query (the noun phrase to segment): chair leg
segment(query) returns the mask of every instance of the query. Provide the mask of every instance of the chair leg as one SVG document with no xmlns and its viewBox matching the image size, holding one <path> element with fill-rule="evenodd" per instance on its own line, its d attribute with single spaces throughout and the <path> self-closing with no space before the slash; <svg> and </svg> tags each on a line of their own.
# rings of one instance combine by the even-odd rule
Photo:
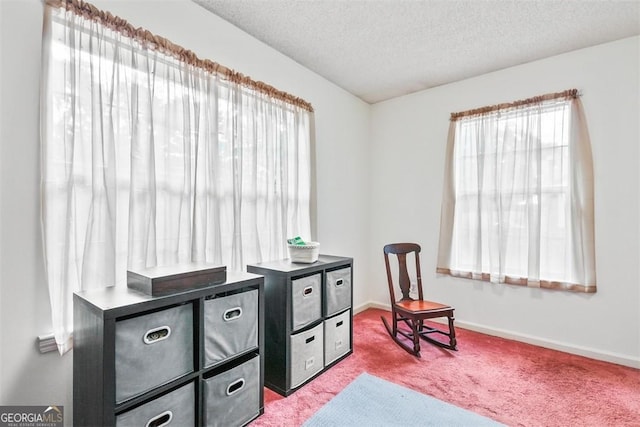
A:
<svg viewBox="0 0 640 427">
<path fill-rule="evenodd" d="M 451 349 L 456 350 L 457 350 L 457 343 L 455 334 L 454 319 L 453 315 L 449 316 L 448 315 L 449 335 L 450 341 L 450 345 Z"/>
<path fill-rule="evenodd" d="M 420 355 L 420 333 L 419 329 L 421 329 L 421 324 L 419 328 L 418 322 L 419 323 L 421 322 L 414 320 L 413 321 L 412 319 L 411 324 L 413 335 L 413 344 L 414 352 L 416 355 Z"/>
<path fill-rule="evenodd" d="M 398 318 L 395 312 L 392 312 L 393 331 L 393 335 L 396 336 L 397 336 L 398 326 Z"/>
</svg>

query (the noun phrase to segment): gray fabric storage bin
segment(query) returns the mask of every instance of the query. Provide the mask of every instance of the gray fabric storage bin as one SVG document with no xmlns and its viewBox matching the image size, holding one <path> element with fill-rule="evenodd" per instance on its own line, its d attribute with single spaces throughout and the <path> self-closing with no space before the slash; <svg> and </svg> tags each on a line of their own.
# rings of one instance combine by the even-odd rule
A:
<svg viewBox="0 0 640 427">
<path fill-rule="evenodd" d="M 214 376 L 204 381 L 204 420 L 206 426 L 217 426 L 224 427 L 241 426 L 260 414 L 260 360 L 258 354 L 247 361 L 229 370 Z"/>
<path fill-rule="evenodd" d="M 116 321 L 115 338 L 116 402 L 120 402 L 193 371 L 194 367 L 193 348 L 193 313 L 192 304 L 186 304 L 124 320 Z"/>
<path fill-rule="evenodd" d="M 322 312 L 321 282 L 322 278 L 321 272 L 313 275 L 292 280 L 292 330 L 297 330 L 321 318 Z"/>
<path fill-rule="evenodd" d="M 351 267 L 326 272 L 325 289 L 326 300 L 325 313 L 326 316 L 330 316 L 339 312 L 351 306 Z"/>
<path fill-rule="evenodd" d="M 323 323 L 307 331 L 300 332 L 290 337 L 291 343 L 291 372 L 290 376 L 292 389 L 297 387 L 324 368 L 323 349 L 324 348 Z"/>
<path fill-rule="evenodd" d="M 129 411 L 116 416 L 116 427 L 134 427 L 145 426 L 150 427 L 173 426 L 186 427 L 195 425 L 195 388 L 193 382 L 177 389 L 167 394 Z"/>
<path fill-rule="evenodd" d="M 351 310 L 347 310 L 346 312 L 325 320 L 324 323 L 324 332 L 325 342 L 324 357 L 325 365 L 328 365 L 346 353 L 350 350 L 350 335 L 351 324 L 350 322 Z"/>
<path fill-rule="evenodd" d="M 204 333 L 205 353 L 204 362 L 206 367 L 214 365 L 231 357 L 251 349 L 258 347 L 258 290 L 255 289 L 240 293 L 213 299 L 206 300 L 204 306 Z"/>
</svg>

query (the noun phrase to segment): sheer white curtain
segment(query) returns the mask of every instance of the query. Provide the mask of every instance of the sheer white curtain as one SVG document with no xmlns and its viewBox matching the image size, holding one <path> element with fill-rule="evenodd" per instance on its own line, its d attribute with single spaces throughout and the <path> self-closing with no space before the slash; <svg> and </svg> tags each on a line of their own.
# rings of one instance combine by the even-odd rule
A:
<svg viewBox="0 0 640 427">
<path fill-rule="evenodd" d="M 247 263 L 286 257 L 286 238 L 297 234 L 310 238 L 310 145 L 312 113 L 167 56 L 96 22 L 62 9 L 46 7 L 43 42 L 43 72 L 41 124 L 42 223 L 46 269 L 52 309 L 54 333 L 61 354 L 72 347 L 72 292 L 126 283 L 126 269 L 198 261 L 226 265 L 229 270 L 242 270 Z"/>
<path fill-rule="evenodd" d="M 577 97 L 555 99 L 465 116 L 452 121 L 449 138 L 442 212 L 438 272 L 463 277 L 531 286 L 595 292 L 595 269 L 593 207 L 593 174 L 590 145 L 580 101 Z"/>
</svg>

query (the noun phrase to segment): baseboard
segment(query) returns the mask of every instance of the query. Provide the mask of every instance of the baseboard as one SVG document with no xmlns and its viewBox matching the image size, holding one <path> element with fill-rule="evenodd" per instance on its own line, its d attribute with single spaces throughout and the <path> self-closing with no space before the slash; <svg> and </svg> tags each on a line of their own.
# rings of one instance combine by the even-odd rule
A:
<svg viewBox="0 0 640 427">
<path fill-rule="evenodd" d="M 560 342 L 552 340 L 541 339 L 541 338 L 502 329 L 488 327 L 471 322 L 467 322 L 463 320 L 456 319 L 456 326 L 473 331 L 489 335 L 526 343 L 563 352 L 630 367 L 640 369 L 640 358 L 636 358 L 609 352 L 605 352 L 585 347 L 570 345 Z M 386 311 L 390 311 L 390 305 L 371 301 L 354 307 L 354 315 L 370 308 L 382 309 Z M 445 319 L 433 319 L 439 323 L 445 323 Z"/>
<path fill-rule="evenodd" d="M 359 305 L 353 308 L 354 314 L 354 315 L 364 311 L 370 308 L 372 308 L 381 309 L 386 311 L 390 311 L 390 305 L 388 304 L 383 304 L 376 302 L 374 302 L 370 301 Z"/>
<path fill-rule="evenodd" d="M 456 318 L 456 324 L 462 328 L 490 335 L 513 340 L 563 352 L 583 356 L 589 358 L 608 362 L 630 367 L 640 369 L 640 358 L 635 358 L 610 352 L 606 352 L 580 346 L 570 345 L 560 342 L 541 338 L 528 335 L 500 329 L 487 327 L 470 322 L 461 321 Z"/>
</svg>

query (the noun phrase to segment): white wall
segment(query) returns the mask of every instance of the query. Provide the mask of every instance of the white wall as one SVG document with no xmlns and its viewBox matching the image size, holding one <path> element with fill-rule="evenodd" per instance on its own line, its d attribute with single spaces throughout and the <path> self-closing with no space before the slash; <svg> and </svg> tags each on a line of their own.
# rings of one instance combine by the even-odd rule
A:
<svg viewBox="0 0 640 427">
<path fill-rule="evenodd" d="M 371 301 L 388 302 L 381 248 L 385 243 L 395 241 L 418 241 L 422 246 L 423 277 L 431 298 L 455 305 L 458 324 L 497 334 L 624 364 L 640 367 L 639 183 L 640 57 L 640 37 L 635 37 L 545 59 L 376 104 L 372 108 L 372 160 L 371 277 L 376 279 Z M 450 113 L 524 98 L 576 87 L 581 91 L 592 142 L 596 180 L 595 185 L 596 247 L 598 291 L 591 295 L 499 285 L 448 277 L 438 277 L 435 273 L 439 228 L 444 156 Z"/>
<path fill-rule="evenodd" d="M 0 89 L 1 114 L 0 119 L 0 238 L 0 404 L 64 405 L 67 424 L 71 422 L 72 402 L 72 352 L 62 357 L 56 353 L 38 354 L 35 343 L 35 336 L 51 331 L 49 302 L 44 277 L 39 210 L 39 152 L 38 123 L 42 12 L 41 0 L 0 0 L 1 46 Z M 201 57 L 213 60 L 311 102 L 316 110 L 317 204 L 317 239 L 322 245 L 322 252 L 355 257 L 354 275 L 356 283 L 366 283 L 368 271 L 366 241 L 368 230 L 368 156 L 370 106 L 189 1 L 100 1 L 91 2 L 97 6 L 192 50 Z M 361 286 L 355 289 L 354 303 L 359 306 L 368 300 Z"/>
<path fill-rule="evenodd" d="M 0 349 L 0 384 L 0 404 L 68 405 L 71 395 L 71 357 L 61 358 L 54 353 L 41 355 L 36 351 L 35 337 L 51 330 L 49 315 L 48 295 L 44 280 L 39 221 L 39 158 L 38 125 L 40 50 L 42 19 L 42 7 L 39 1 L 1 1 L 0 6 L 1 79 L 0 114 L 0 204 L 2 208 L 0 231 Z"/>
<path fill-rule="evenodd" d="M 1 271 L 3 257 L 2 252 L 2 245 L 0 245 L 0 325 L 4 323 L 4 319 L 2 315 L 3 310 L 2 309 L 2 276 Z M 4 117 L 4 103 L 1 102 L 4 97 L 4 86 L 2 78 L 3 71 L 0 66 L 0 117 Z M 3 233 L 3 189 L 0 184 L 0 242 L 4 236 Z M 3 20 L 3 10 L 1 2 L 0 5 L 0 58 L 3 58 L 3 47 L 1 42 L 3 38 L 2 29 L 5 26 Z M 0 351 L 0 403 L 2 402 L 3 390 L 2 372 L 3 360 L 2 351 Z M 3 141 L 3 120 L 0 119 L 0 141 Z M 0 326 L 0 343 L 4 342 L 4 334 L 2 329 Z M 2 145 L 0 145 L 0 165 L 2 165 L 3 153 Z M 2 168 L 0 167 L 0 181 L 4 176 L 2 173 Z"/>
</svg>

